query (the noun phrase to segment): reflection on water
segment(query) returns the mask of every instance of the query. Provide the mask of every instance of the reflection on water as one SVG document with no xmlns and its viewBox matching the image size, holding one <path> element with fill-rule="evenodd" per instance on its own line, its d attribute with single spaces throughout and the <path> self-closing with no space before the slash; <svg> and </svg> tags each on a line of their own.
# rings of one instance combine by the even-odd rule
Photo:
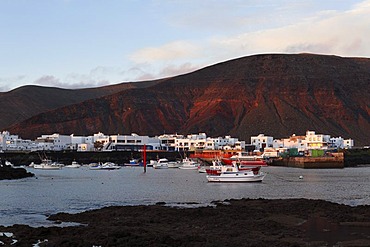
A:
<svg viewBox="0 0 370 247">
<path fill-rule="evenodd" d="M 147 173 L 143 173 L 143 168 L 135 167 L 127 167 L 119 170 L 105 171 L 93 171 L 86 168 L 54 170 L 29 170 L 36 174 L 36 178 L 30 178 L 19 180 L 6 180 L 0 181 L 0 225 L 27 224 L 36 226 L 45 224 L 46 216 L 59 212 L 69 212 L 73 213 L 113 205 L 125 205 L 154 204 L 158 202 L 164 202 L 172 205 L 188 203 L 197 203 L 201 206 L 206 205 L 213 201 L 221 201 L 226 199 L 257 198 L 275 199 L 280 198 L 298 198 L 321 199 L 354 206 L 364 204 L 370 204 L 370 185 L 367 180 L 370 174 L 370 167 L 335 169 L 313 169 L 307 170 L 295 168 L 275 167 L 267 167 L 262 169 L 268 174 L 262 183 L 208 183 L 204 175 L 192 170 L 169 169 L 157 170 L 149 168 Z"/>
</svg>

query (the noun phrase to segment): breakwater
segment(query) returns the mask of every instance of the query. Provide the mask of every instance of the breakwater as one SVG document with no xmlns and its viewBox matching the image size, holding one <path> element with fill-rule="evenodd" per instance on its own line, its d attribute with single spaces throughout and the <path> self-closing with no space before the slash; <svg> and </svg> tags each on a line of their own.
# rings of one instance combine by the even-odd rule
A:
<svg viewBox="0 0 370 247">
<path fill-rule="evenodd" d="M 332 156 L 318 157 L 289 157 L 276 160 L 272 161 L 272 165 L 279 166 L 293 167 L 304 168 L 344 168 L 344 157 L 343 153 L 337 153 Z"/>
</svg>

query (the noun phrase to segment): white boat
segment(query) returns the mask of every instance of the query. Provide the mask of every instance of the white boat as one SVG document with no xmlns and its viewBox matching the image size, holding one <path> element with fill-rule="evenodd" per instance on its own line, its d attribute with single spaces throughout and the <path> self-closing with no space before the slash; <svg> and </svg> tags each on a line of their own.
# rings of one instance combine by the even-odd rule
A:
<svg viewBox="0 0 370 247">
<path fill-rule="evenodd" d="M 92 170 L 111 170 L 120 169 L 121 167 L 112 162 L 107 162 L 103 163 L 99 162 L 100 163 L 92 163 L 89 165 L 89 169 Z"/>
<path fill-rule="evenodd" d="M 115 164 L 116 163 L 110 162 L 105 162 L 104 164 L 103 162 L 101 169 L 106 170 L 111 170 L 118 169 L 122 168 L 120 166 Z"/>
<path fill-rule="evenodd" d="M 156 163 L 157 165 L 157 160 L 150 160 L 148 164 L 146 165 L 149 167 L 153 167 Z"/>
<path fill-rule="evenodd" d="M 212 166 L 198 166 L 198 172 L 201 173 L 206 173 L 208 169 L 209 170 L 221 170 L 222 166 L 222 165 L 221 161 L 217 160 L 213 160 L 212 162 Z"/>
<path fill-rule="evenodd" d="M 61 167 L 58 163 L 54 162 L 51 161 L 53 160 L 47 159 L 43 159 L 41 163 L 39 164 L 34 164 L 33 167 L 35 169 L 52 170 L 57 170 L 61 169 Z"/>
<path fill-rule="evenodd" d="M 78 162 L 74 161 L 71 161 L 73 162 L 69 165 L 63 166 L 66 168 L 80 168 L 81 166 Z"/>
<path fill-rule="evenodd" d="M 181 163 L 176 161 L 172 161 L 167 163 L 168 168 L 179 168 L 180 164 Z"/>
<path fill-rule="evenodd" d="M 162 158 L 160 159 L 155 163 L 153 164 L 153 168 L 156 169 L 167 169 L 168 167 L 168 160 L 166 158 Z"/>
<path fill-rule="evenodd" d="M 200 165 L 200 164 L 188 158 L 184 158 L 186 159 L 183 159 L 182 163 L 179 167 L 180 169 L 193 170 L 197 170 L 199 165 Z"/>
<path fill-rule="evenodd" d="M 231 166 L 223 166 L 222 165 L 221 170 L 207 170 L 207 180 L 210 182 L 262 182 L 265 176 L 265 173 L 261 172 L 260 169 L 262 167 L 254 167 L 249 169 L 239 170 L 238 166 L 235 163 Z"/>
<path fill-rule="evenodd" d="M 102 166 L 101 162 L 97 163 L 90 163 L 89 165 L 89 169 L 92 170 L 100 170 L 101 168 L 101 164 Z"/>
</svg>

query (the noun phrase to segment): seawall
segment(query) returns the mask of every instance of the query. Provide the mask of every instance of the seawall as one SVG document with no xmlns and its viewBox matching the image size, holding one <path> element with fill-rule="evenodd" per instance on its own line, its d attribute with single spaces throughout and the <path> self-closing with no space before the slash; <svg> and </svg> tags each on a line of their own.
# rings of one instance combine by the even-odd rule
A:
<svg viewBox="0 0 370 247">
<path fill-rule="evenodd" d="M 276 166 L 296 167 L 301 168 L 344 168 L 344 157 L 343 153 L 336 153 L 332 155 L 334 156 L 316 157 L 289 157 L 276 160 L 273 160 L 271 165 Z"/>
</svg>

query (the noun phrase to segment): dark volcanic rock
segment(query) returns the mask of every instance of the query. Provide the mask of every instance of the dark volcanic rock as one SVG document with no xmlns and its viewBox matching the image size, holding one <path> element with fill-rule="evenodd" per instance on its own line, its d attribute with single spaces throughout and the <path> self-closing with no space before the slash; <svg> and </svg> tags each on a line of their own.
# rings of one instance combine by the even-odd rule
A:
<svg viewBox="0 0 370 247">
<path fill-rule="evenodd" d="M 9 179 L 19 179 L 23 178 L 30 177 L 34 176 L 34 174 L 26 171 L 26 169 L 22 168 L 14 168 L 10 166 L 2 165 L 0 167 L 0 180 Z"/>
<path fill-rule="evenodd" d="M 370 59 L 350 58 L 308 54 L 289 55 L 274 54 L 245 57 L 217 64 L 188 74 L 166 79 L 149 87 L 128 89 L 115 94 L 69 106 L 35 116 L 25 121 L 12 126 L 9 130 L 24 137 L 35 137 L 41 134 L 57 132 L 64 134 L 77 134 L 88 135 L 100 131 L 111 134 L 129 134 L 133 132 L 143 135 L 156 135 L 164 133 L 189 133 L 206 132 L 209 136 L 230 135 L 246 140 L 252 135 L 263 133 L 277 137 L 286 137 L 294 133 L 302 135 L 308 130 L 314 130 L 318 133 L 322 133 L 354 139 L 358 145 L 365 145 L 370 138 Z"/>
<path fill-rule="evenodd" d="M 370 246 L 370 235 L 368 230 L 370 226 L 370 206 L 364 206 L 352 207 L 319 200 L 294 199 L 286 200 L 257 200 L 243 199 L 241 200 L 231 200 L 229 205 L 218 203 L 216 207 L 191 208 L 173 208 L 159 205 L 141 206 L 109 207 L 77 214 L 71 214 L 59 213 L 48 218 L 53 221 L 74 222 L 82 223 L 84 225 L 72 227 L 43 227 L 35 228 L 19 225 L 8 227 L 0 227 L 0 232 L 10 232 L 14 234 L 13 239 L 17 240 L 17 246 L 31 246 L 39 241 L 47 239 L 46 246 Z M 0 238 L 4 243 L 10 243 L 10 238 Z"/>
</svg>

